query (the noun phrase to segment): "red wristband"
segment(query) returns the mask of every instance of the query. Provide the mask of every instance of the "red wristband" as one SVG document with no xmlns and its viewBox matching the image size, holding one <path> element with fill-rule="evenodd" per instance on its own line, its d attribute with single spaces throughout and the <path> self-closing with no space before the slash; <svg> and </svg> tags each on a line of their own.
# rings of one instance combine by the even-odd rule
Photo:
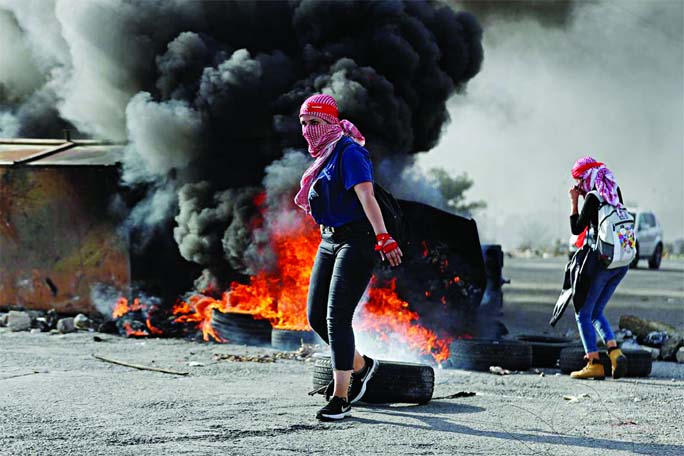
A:
<svg viewBox="0 0 684 456">
<path fill-rule="evenodd" d="M 387 233 L 383 233 L 376 235 L 377 244 L 375 248 L 376 251 L 381 251 L 386 254 L 398 248 L 398 243 Z"/>
</svg>

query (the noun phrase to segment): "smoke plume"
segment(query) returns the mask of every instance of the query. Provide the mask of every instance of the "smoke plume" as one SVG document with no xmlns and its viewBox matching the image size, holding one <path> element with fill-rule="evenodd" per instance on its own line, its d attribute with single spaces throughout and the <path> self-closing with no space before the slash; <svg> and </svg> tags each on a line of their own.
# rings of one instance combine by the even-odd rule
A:
<svg viewBox="0 0 684 456">
<path fill-rule="evenodd" d="M 128 225 L 135 231 L 173 234 L 182 258 L 206 268 L 208 276 L 232 271 L 249 272 L 267 256 L 260 247 L 273 220 L 263 211 L 287 212 L 301 172 L 309 163 L 297 118 L 298 107 L 305 98 L 315 92 L 331 93 L 338 99 L 342 116 L 354 121 L 367 138 L 367 145 L 379 169 L 394 167 L 401 175 L 414 154 L 433 149 L 450 118 L 446 103 L 452 95 L 463 92 L 468 81 L 479 72 L 483 58 L 481 26 L 471 13 L 457 12 L 446 4 L 426 1 L 227 1 L 223 2 L 141 1 L 0 0 L 0 63 L 0 135 L 55 136 L 65 127 L 80 135 L 126 142 L 122 175 L 123 183 L 136 192 Z M 266 199 L 262 208 L 256 203 L 262 191 Z"/>
</svg>

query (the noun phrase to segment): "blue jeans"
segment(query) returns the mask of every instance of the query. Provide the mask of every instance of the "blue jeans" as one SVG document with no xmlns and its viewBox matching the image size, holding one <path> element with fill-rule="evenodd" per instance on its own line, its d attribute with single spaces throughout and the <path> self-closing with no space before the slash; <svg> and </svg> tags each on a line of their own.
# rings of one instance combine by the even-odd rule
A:
<svg viewBox="0 0 684 456">
<path fill-rule="evenodd" d="M 324 232 L 313 266 L 310 281 L 307 304 L 307 315 L 310 326 L 331 348 L 333 370 L 353 370 L 355 341 L 352 323 L 354 312 L 366 289 L 379 256 L 374 250 L 375 238 L 370 224 L 356 224 L 353 228 L 346 231 L 340 230 L 334 234 Z"/>
<path fill-rule="evenodd" d="M 601 264 L 591 280 L 591 285 L 588 292 L 584 306 L 575 315 L 583 345 L 586 353 L 598 352 L 596 334 L 595 330 L 597 330 L 604 341 L 614 340 L 615 336 L 603 312 L 618 285 L 624 277 L 628 270 L 627 266 L 615 269 L 607 269 Z"/>
</svg>

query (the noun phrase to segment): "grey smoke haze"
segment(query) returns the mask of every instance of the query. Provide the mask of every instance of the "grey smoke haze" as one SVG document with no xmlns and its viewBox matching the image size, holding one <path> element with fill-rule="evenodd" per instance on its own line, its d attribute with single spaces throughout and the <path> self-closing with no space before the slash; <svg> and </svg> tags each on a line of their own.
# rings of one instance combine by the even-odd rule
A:
<svg viewBox="0 0 684 456">
<path fill-rule="evenodd" d="M 203 2 L 148 0 L 0 0 L 2 62 L 21 62 L 1 69 L 0 135 L 60 136 L 63 128 L 75 129 L 75 134 L 128 143 L 124 153 L 123 183 L 139 193 L 126 225 L 142 231 L 142 241 L 152 233 L 159 237 L 177 219 L 176 239 L 183 257 L 215 271 L 252 269 L 266 234 L 254 226 L 256 186 L 261 186 L 268 166 L 282 158 L 284 150 L 304 147 L 296 114 L 302 101 L 316 91 L 336 95 L 343 115 L 354 121 L 364 133 L 376 162 L 391 161 L 395 167 L 413 162 L 405 157 L 434 147 L 449 116 L 446 106 L 449 96 L 463 91 L 468 81 L 478 73 L 483 58 L 480 25 L 472 14 L 457 12 L 440 2 L 406 1 L 231 1 Z M 273 203 L 273 188 L 285 192 L 271 168 L 269 202 Z M 277 210 L 277 220 L 265 219 L 264 230 L 290 219 Z M 283 178 L 297 186 L 290 170 Z"/>
<path fill-rule="evenodd" d="M 488 208 L 476 217 L 483 239 L 503 243 L 506 248 L 516 247 L 536 231 L 546 240 L 568 238 L 569 188 L 573 182 L 568 172 L 577 158 L 588 154 L 604 162 L 614 171 L 628 204 L 653 209 L 663 224 L 666 241 L 684 237 L 684 121 L 683 2 L 603 1 L 583 4 L 572 11 L 571 18 L 564 27 L 549 27 L 532 17 L 487 17 L 484 42 L 487 58 L 480 74 L 469 84 L 467 96 L 451 98 L 449 108 L 453 122 L 446 128 L 439 146 L 418 159 L 423 167 L 443 166 L 454 173 L 467 172 L 475 183 L 469 194 L 469 198 L 486 200 Z"/>
</svg>

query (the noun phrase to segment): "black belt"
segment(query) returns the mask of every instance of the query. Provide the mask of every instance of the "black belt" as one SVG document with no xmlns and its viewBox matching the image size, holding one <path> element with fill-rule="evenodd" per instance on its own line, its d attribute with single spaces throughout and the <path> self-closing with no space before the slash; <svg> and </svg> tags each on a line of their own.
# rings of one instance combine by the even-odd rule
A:
<svg viewBox="0 0 684 456">
<path fill-rule="evenodd" d="M 336 227 L 320 225 L 321 234 L 326 233 L 336 235 L 334 234 L 341 235 L 350 234 L 355 231 L 366 230 L 372 233 L 373 229 L 369 222 L 365 221 L 359 221 L 355 222 L 352 222 Z"/>
</svg>

